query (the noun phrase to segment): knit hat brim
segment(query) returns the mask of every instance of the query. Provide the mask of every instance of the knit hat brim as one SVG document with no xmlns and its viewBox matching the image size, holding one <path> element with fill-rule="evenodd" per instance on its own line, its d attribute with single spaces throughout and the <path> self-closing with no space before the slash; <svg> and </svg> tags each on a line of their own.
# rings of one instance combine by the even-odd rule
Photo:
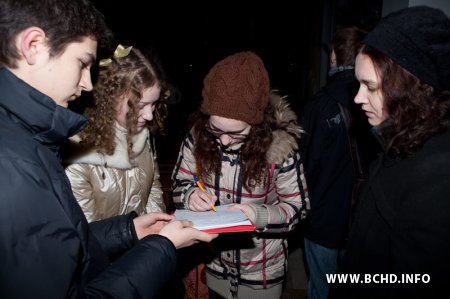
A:
<svg viewBox="0 0 450 299">
<path fill-rule="evenodd" d="M 421 80 L 437 89 L 448 89 L 450 85 L 450 19 L 441 11 L 437 9 L 424 6 L 415 6 L 398 11 L 390 14 L 381 20 L 374 29 L 364 38 L 363 43 L 368 45 L 378 50 Z"/>
</svg>

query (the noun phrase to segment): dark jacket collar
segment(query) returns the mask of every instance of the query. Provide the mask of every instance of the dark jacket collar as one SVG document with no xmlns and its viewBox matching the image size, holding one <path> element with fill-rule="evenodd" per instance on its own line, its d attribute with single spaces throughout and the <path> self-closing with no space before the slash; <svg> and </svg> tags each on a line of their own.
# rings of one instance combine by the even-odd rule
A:
<svg viewBox="0 0 450 299">
<path fill-rule="evenodd" d="M 87 120 L 84 116 L 77 114 L 66 108 L 58 105 L 50 98 L 29 85 L 4 68 L 0 68 L 0 114 L 4 114 L 10 119 L 31 133 L 34 139 L 43 144 L 52 145 L 58 144 L 63 140 L 79 131 L 87 124 Z"/>
<path fill-rule="evenodd" d="M 328 77 L 328 84 L 331 83 L 342 80 L 356 80 L 355 78 L 355 74 L 354 69 L 345 69 L 341 70 Z"/>
</svg>

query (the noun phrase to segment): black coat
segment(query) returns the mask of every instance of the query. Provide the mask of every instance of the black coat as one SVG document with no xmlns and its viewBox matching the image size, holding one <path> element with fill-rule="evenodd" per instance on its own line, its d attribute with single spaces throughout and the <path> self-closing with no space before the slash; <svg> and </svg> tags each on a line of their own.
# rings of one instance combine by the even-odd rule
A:
<svg viewBox="0 0 450 299">
<path fill-rule="evenodd" d="M 420 282 L 410 283 L 334 284 L 331 291 L 332 297 L 353 298 L 442 298 L 448 291 L 448 284 L 450 277 L 450 132 L 432 137 L 426 142 L 423 148 L 409 158 L 396 161 L 380 158 L 374 163 L 373 172 L 363 192 L 356 210 L 355 220 L 342 266 L 340 272 L 351 274 L 395 274 L 399 280 L 405 275 L 419 274 Z M 423 274 L 429 274 L 430 282 L 424 283 L 429 278 Z"/>
<path fill-rule="evenodd" d="M 153 298 L 175 270 L 176 260 L 176 250 L 170 241 L 160 236 L 147 237 L 135 245 L 130 229 L 130 215 L 119 216 L 89 225 L 75 199 L 57 153 L 60 142 L 81 129 L 87 121 L 84 117 L 58 105 L 51 99 L 34 89 L 2 67 L 0 73 L 0 292 L 0 298 L 145 298 Z M 127 254 L 115 259 L 127 250 Z"/>
<path fill-rule="evenodd" d="M 301 154 L 303 161 L 311 205 L 311 209 L 305 221 L 304 236 L 313 242 L 329 248 L 343 248 L 348 234 L 350 211 L 353 187 L 356 175 L 354 171 L 346 127 L 339 109 L 338 103 L 348 110 L 353 120 L 352 134 L 358 143 L 363 166 L 368 165 L 367 161 L 373 158 L 377 146 L 373 147 L 376 142 L 369 133 L 370 127 L 359 106 L 355 105 L 353 100 L 358 88 L 358 83 L 354 75 L 354 71 L 352 69 L 339 72 L 332 76 L 326 86 L 321 89 L 305 107 L 301 115 L 300 123 L 305 132 L 300 141 Z"/>
</svg>

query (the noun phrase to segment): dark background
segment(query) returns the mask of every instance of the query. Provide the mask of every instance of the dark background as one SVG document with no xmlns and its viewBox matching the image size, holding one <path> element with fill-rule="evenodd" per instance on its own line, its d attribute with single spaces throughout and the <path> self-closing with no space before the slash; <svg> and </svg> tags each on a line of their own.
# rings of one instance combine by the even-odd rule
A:
<svg viewBox="0 0 450 299">
<path fill-rule="evenodd" d="M 116 35 L 116 42 L 125 45 L 132 45 L 156 55 L 165 72 L 167 80 L 174 88 L 174 95 L 167 120 L 165 137 L 158 136 L 159 164 L 176 159 L 180 142 L 187 129 L 187 117 L 200 105 L 202 83 L 204 76 L 215 63 L 229 55 L 239 51 L 252 50 L 262 58 L 269 73 L 272 88 L 279 90 L 280 94 L 285 95 L 295 111 L 299 113 L 307 100 L 325 83 L 328 58 L 326 48 L 336 28 L 347 25 L 356 25 L 369 30 L 381 16 L 381 0 L 340 0 L 288 1 L 209 1 L 204 3 L 192 2 L 129 0 L 118 2 L 93 0 L 94 4 L 105 16 L 107 22 Z"/>
</svg>

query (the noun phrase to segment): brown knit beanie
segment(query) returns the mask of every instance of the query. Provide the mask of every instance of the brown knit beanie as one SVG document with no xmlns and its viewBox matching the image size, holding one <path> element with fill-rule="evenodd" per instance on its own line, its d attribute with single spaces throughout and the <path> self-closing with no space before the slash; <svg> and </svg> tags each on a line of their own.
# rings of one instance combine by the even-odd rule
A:
<svg viewBox="0 0 450 299">
<path fill-rule="evenodd" d="M 254 52 L 241 52 L 228 57 L 214 65 L 204 79 L 204 85 L 202 93 L 203 99 L 201 107 L 201 111 L 206 114 L 219 116 L 243 121 L 251 125 L 260 124 L 264 118 L 264 111 L 268 104 L 269 100 L 269 91 L 270 87 L 268 74 L 261 59 Z"/>
</svg>

